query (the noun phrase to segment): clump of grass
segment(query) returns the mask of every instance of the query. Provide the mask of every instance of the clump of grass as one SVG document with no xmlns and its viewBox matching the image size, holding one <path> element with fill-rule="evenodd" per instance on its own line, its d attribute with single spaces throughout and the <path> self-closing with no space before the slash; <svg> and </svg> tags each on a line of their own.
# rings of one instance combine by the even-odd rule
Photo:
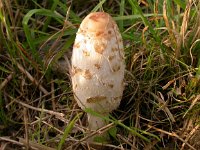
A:
<svg viewBox="0 0 200 150">
<path fill-rule="evenodd" d="M 155 1 L 118 0 L 110 2 L 105 0 L 84 2 L 79 0 L 67 3 L 57 0 L 45 0 L 41 3 L 33 0 L 23 2 L 19 1 L 8 0 L 0 2 L 0 65 L 0 143 L 4 149 L 19 149 L 23 147 L 28 149 L 89 149 L 91 145 L 87 144 L 86 140 L 91 136 L 108 130 L 111 137 L 112 142 L 104 144 L 93 143 L 93 147 L 104 149 L 160 149 L 164 148 L 173 149 L 199 149 L 199 129 L 200 67 L 199 43 L 200 35 L 200 3 L 194 0 L 182 1 Z M 71 51 L 77 29 L 82 19 L 92 11 L 105 11 L 111 14 L 118 24 L 123 37 L 126 56 L 126 85 L 123 98 L 120 107 L 108 118 L 100 116 L 111 123 L 109 125 L 92 133 L 92 135 L 87 135 L 86 121 L 85 114 L 78 107 L 73 98 L 69 74 Z M 90 110 L 85 111 L 98 115 Z M 101 142 L 104 139 L 96 139 Z"/>
</svg>

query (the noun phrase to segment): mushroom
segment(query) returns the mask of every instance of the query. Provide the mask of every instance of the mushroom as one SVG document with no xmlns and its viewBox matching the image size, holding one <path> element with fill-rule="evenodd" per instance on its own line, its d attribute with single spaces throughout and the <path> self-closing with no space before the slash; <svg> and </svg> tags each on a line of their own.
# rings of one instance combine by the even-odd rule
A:
<svg viewBox="0 0 200 150">
<path fill-rule="evenodd" d="M 74 97 L 78 104 L 83 110 L 89 108 L 94 111 L 104 116 L 108 116 L 110 112 L 111 112 L 119 106 L 123 94 L 124 84 L 124 78 L 125 66 L 124 51 L 122 39 L 117 25 L 110 15 L 104 12 L 96 12 L 88 14 L 82 22 L 79 27 L 73 47 L 72 58 L 72 67 L 71 74 Z M 96 130 L 106 125 L 106 121 L 101 118 L 94 115 L 88 113 L 88 122 L 90 130 Z"/>
</svg>

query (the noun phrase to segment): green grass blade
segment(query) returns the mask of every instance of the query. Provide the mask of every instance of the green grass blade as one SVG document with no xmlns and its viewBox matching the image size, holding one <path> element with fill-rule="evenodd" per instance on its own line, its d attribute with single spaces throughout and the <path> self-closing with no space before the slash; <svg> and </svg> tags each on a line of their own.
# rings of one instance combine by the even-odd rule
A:
<svg viewBox="0 0 200 150">
<path fill-rule="evenodd" d="M 57 53 L 54 59 L 55 62 L 57 62 L 57 60 L 63 56 L 66 51 L 68 51 L 69 47 L 74 43 L 75 35 L 72 35 L 66 42 L 62 49 Z"/>
<path fill-rule="evenodd" d="M 156 33 L 153 28 L 151 24 L 149 22 L 145 17 L 141 9 L 138 5 L 137 1 L 135 0 L 128 0 L 131 5 L 131 6 L 135 8 L 139 14 L 144 24 L 144 25 L 148 27 L 151 33 L 157 42 L 160 42 L 159 38 L 157 37 Z"/>
<path fill-rule="evenodd" d="M 145 26 L 148 27 L 149 30 L 155 40 L 160 46 L 161 51 L 162 55 L 165 54 L 165 50 L 162 43 L 160 38 L 155 31 L 150 23 L 146 18 L 143 13 L 136 0 L 128 0 L 132 7 L 134 7 L 137 11 L 141 18 Z"/>
<path fill-rule="evenodd" d="M 121 0 L 120 7 L 120 16 L 123 16 L 124 14 L 124 13 L 125 7 L 124 9 L 125 5 L 125 0 Z M 120 20 L 119 23 L 119 28 L 122 33 L 124 29 L 124 24 L 123 20 Z"/>
<path fill-rule="evenodd" d="M 56 39 L 60 37 L 61 36 L 66 36 L 70 35 L 71 36 L 75 35 L 75 34 L 77 31 L 77 29 L 69 29 L 65 31 L 63 32 L 65 33 L 59 32 L 57 33 L 52 36 L 53 35 L 41 36 L 33 41 L 33 44 L 36 45 L 37 45 L 48 40 L 49 39 Z"/>
<path fill-rule="evenodd" d="M 24 17 L 22 22 L 24 31 L 27 39 L 27 41 L 30 47 L 33 54 L 36 58 L 39 58 L 35 56 L 37 56 L 37 51 L 35 45 L 33 43 L 34 39 L 31 34 L 31 30 L 28 25 L 28 23 L 32 16 L 35 14 L 46 16 L 54 18 L 59 22 L 62 24 L 63 24 L 64 17 L 61 16 L 56 14 L 53 12 L 49 10 L 43 9 L 32 9 L 34 10 L 30 10 Z"/>
<path fill-rule="evenodd" d="M 198 56 L 199 58 L 198 59 L 198 63 L 197 68 L 198 66 L 196 73 L 196 77 L 199 81 L 200 77 L 200 55 Z"/>
<path fill-rule="evenodd" d="M 77 17 L 76 13 L 74 13 L 71 9 L 69 12 L 69 18 L 73 20 L 74 24 L 76 21 L 76 23 L 80 23 L 82 19 L 78 16 Z M 58 1 L 58 7 L 59 5 L 62 9 L 60 10 L 64 12 L 62 13 L 66 13 L 66 11 L 70 8 L 68 7 L 67 7 L 65 3 L 63 3 L 60 1 Z M 58 0 L 53 0 L 56 1 Z"/>
<path fill-rule="evenodd" d="M 66 138 L 67 138 L 72 129 L 73 129 L 74 125 L 81 115 L 83 113 L 79 114 L 81 113 L 77 114 L 74 118 L 65 129 L 63 136 L 60 141 L 58 145 L 58 146 L 57 150 L 61 150 Z"/>
<path fill-rule="evenodd" d="M 102 8 L 102 6 L 106 1 L 107 0 L 103 0 L 99 2 L 100 3 L 96 5 L 91 12 L 95 12 Z"/>
<path fill-rule="evenodd" d="M 150 10 L 155 10 L 154 9 L 154 8 L 152 0 L 147 0 L 148 8 L 150 8 Z M 152 12 L 153 12 L 154 11 L 152 11 Z"/>
<path fill-rule="evenodd" d="M 122 123 L 118 120 L 117 120 L 111 116 L 109 117 L 111 118 L 103 116 L 100 114 L 96 112 L 89 108 L 86 108 L 85 111 L 87 113 L 89 113 L 93 115 L 101 118 L 105 120 L 113 123 L 122 127 L 134 135 L 138 136 L 139 137 L 147 142 L 150 142 L 150 140 L 143 135 L 141 135 L 144 134 L 145 134 L 153 137 L 159 140 L 160 140 L 158 136 L 157 138 L 157 136 L 142 130 L 136 129 L 129 127 Z M 141 134 L 140 133 L 136 131 L 141 131 L 139 132 L 143 133 Z"/>
<path fill-rule="evenodd" d="M 43 33 L 44 32 L 47 30 L 48 26 L 50 23 L 52 18 L 50 17 L 49 16 L 44 24 L 43 28 L 42 29 Z M 50 10 L 53 12 L 54 12 L 58 4 L 59 0 L 54 0 L 54 2 Z"/>
<path fill-rule="evenodd" d="M 1 66 L 0 67 L 0 71 L 7 73 L 11 73 L 11 71 L 10 71 L 5 68 Z"/>
<path fill-rule="evenodd" d="M 112 18 L 116 21 L 125 20 L 136 19 L 140 19 L 141 17 L 141 15 L 139 15 L 135 14 L 137 15 L 132 15 L 122 16 L 114 17 Z M 144 17 L 150 17 L 154 16 L 157 17 L 162 16 L 162 14 L 154 15 L 156 14 L 143 14 Z"/>
<path fill-rule="evenodd" d="M 8 124 L 7 125 L 8 121 L 6 115 L 6 114 L 3 108 L 5 107 L 3 107 L 3 103 L 2 94 L 0 90 L 0 122 L 4 124 L 3 125 L 7 126 Z"/>
<path fill-rule="evenodd" d="M 175 0 L 173 1 L 183 9 L 185 9 L 186 5 L 186 3 L 182 0 Z"/>
</svg>

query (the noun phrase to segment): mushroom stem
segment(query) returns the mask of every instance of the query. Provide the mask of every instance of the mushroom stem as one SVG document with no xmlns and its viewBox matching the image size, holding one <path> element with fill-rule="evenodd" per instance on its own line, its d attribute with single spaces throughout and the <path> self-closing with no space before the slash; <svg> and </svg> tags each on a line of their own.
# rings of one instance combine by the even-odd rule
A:
<svg viewBox="0 0 200 150">
<path fill-rule="evenodd" d="M 107 125 L 108 123 L 107 121 L 102 118 L 98 117 L 99 116 L 95 116 L 93 115 L 88 113 L 87 115 L 88 119 L 88 124 L 89 124 L 88 126 L 90 130 L 94 130 L 95 131 Z M 102 133 L 98 133 L 98 135 L 93 136 L 88 140 L 90 141 L 94 141 L 94 137 L 102 137 L 106 140 L 110 139 L 109 138 L 108 133 L 104 132 Z M 108 114 L 104 114 L 104 116 L 108 116 Z"/>
<path fill-rule="evenodd" d="M 103 119 L 97 116 L 95 116 L 91 114 L 88 113 L 87 115 L 88 117 L 89 129 L 92 130 L 96 130 L 100 128 L 101 128 L 107 124 L 107 122 Z M 108 115 L 109 114 L 105 115 L 108 116 Z"/>
</svg>

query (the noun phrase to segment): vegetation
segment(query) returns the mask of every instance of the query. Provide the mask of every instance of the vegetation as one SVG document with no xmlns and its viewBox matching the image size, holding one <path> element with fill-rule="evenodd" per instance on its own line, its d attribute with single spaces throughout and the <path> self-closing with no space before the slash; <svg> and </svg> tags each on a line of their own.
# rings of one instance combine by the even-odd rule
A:
<svg viewBox="0 0 200 150">
<path fill-rule="evenodd" d="M 137 0 L 88 0 L 84 1 L 80 0 L 69 1 L 61 0 L 1 0 L 0 5 L 0 118 L 0 149 L 39 149 L 44 150 L 59 149 L 98 149 L 145 149 L 200 149 L 200 120 L 199 116 L 200 110 L 200 6 L 199 0 Z M 91 133 L 94 134 L 109 131 L 111 142 L 102 144 L 98 143 L 88 144 L 87 139 L 92 134 L 88 134 L 86 114 L 79 108 L 74 100 L 69 76 L 71 52 L 76 32 L 82 19 L 92 11 L 104 11 L 110 14 L 117 22 L 123 37 L 126 57 L 126 86 L 120 107 L 112 113 L 109 118 L 98 116 L 107 120 L 111 124 Z M 102 138 L 96 138 L 97 141 L 102 142 Z M 90 110 L 85 111 L 98 115 Z"/>
</svg>

